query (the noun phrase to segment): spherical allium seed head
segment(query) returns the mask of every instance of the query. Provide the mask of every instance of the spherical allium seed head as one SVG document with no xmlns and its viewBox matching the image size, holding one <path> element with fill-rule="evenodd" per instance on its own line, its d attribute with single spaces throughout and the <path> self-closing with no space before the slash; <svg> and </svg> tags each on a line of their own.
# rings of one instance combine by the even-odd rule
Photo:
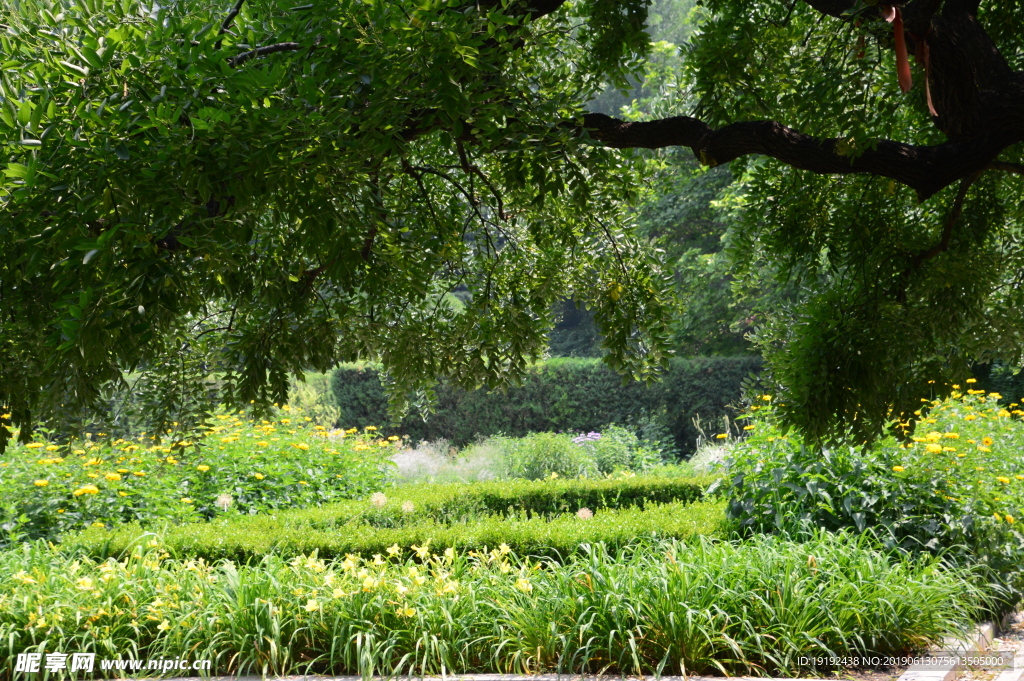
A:
<svg viewBox="0 0 1024 681">
<path fill-rule="evenodd" d="M 233 498 L 230 494 L 222 493 L 217 498 L 214 504 L 222 510 L 225 511 L 231 506 L 233 502 Z"/>
<path fill-rule="evenodd" d="M 378 492 L 371 495 L 370 500 L 371 504 L 377 508 L 381 508 L 385 506 L 387 502 L 386 496 L 382 492 Z"/>
<path fill-rule="evenodd" d="M 578 510 L 576 514 L 578 518 L 585 520 L 592 518 L 594 514 L 589 508 L 583 507 Z"/>
<path fill-rule="evenodd" d="M 412 513 L 415 509 L 414 503 L 411 501 L 405 501 L 401 506 L 401 510 L 405 513 Z"/>
</svg>

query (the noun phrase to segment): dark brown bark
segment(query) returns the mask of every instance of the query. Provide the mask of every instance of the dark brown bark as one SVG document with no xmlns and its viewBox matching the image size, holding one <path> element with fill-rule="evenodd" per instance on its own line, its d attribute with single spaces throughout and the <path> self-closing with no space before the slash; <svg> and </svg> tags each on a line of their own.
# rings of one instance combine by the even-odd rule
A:
<svg viewBox="0 0 1024 681">
<path fill-rule="evenodd" d="M 632 124 L 599 114 L 584 115 L 584 126 L 593 138 L 613 148 L 656 148 L 687 145 L 704 164 L 718 165 L 748 154 L 767 155 L 794 167 L 822 174 L 864 173 L 888 177 L 914 189 L 922 201 L 947 186 L 986 169 L 1007 170 L 996 161 L 999 152 L 1024 140 L 1024 73 L 1012 71 L 976 17 L 978 0 L 911 0 L 902 4 L 906 36 L 912 48 L 922 47 L 919 54 L 928 57 L 918 72 L 926 71 L 936 115 L 931 120 L 947 137 L 947 143 L 931 146 L 918 146 L 880 139 L 870 148 L 849 153 L 837 139 L 810 137 L 774 121 L 737 122 L 715 131 L 700 120 L 683 116 Z M 815 11 L 846 20 L 855 0 L 805 0 Z"/>
<path fill-rule="evenodd" d="M 695 118 L 677 117 L 647 122 L 629 123 L 601 114 L 586 114 L 583 125 L 593 138 L 612 148 L 662 148 L 670 146 L 690 147 L 704 165 L 719 165 L 749 154 L 765 155 L 795 167 L 821 174 L 846 174 L 865 173 L 888 177 L 916 190 L 921 201 L 972 173 L 985 169 L 1009 143 L 1002 135 L 994 135 L 933 146 L 916 146 L 886 140 L 878 141 L 873 149 L 865 149 L 858 156 L 844 150 L 836 138 L 817 138 L 806 135 L 773 121 L 738 122 L 715 131 Z"/>
</svg>

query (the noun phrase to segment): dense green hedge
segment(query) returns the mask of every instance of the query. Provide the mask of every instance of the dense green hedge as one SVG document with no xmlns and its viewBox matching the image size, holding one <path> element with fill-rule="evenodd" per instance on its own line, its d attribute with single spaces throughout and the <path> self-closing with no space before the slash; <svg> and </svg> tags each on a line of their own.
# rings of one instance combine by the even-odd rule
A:
<svg viewBox="0 0 1024 681">
<path fill-rule="evenodd" d="M 680 452 L 692 453 L 699 433 L 692 422 L 697 416 L 712 429 L 724 415 L 733 415 L 726 407 L 739 399 L 743 380 L 760 369 L 762 360 L 756 357 L 704 357 L 672 360 L 669 371 L 659 383 L 648 385 L 633 381 L 623 386 L 621 377 L 599 360 L 558 358 L 531 368 L 521 387 L 510 388 L 506 394 L 484 390 L 465 391 L 443 384 L 437 388 L 438 409 L 425 420 L 416 412 L 406 417 L 398 428 L 388 428 L 387 433 L 406 434 L 414 441 L 445 438 L 454 445 L 463 446 L 477 437 L 502 433 L 513 437 L 541 431 L 595 431 L 609 424 L 634 425 L 653 421 L 667 428 Z M 344 427 L 386 426 L 389 422 L 384 393 L 375 369 L 346 367 L 336 370 L 332 382 L 335 399 L 341 413 L 340 424 Z"/>
<path fill-rule="evenodd" d="M 613 480 L 519 481 L 454 485 L 419 485 L 395 488 L 374 503 L 369 500 L 340 502 L 322 507 L 264 515 L 227 517 L 213 522 L 178 525 L 160 532 L 167 548 L 178 555 L 241 560 L 271 552 L 307 552 L 317 548 L 322 556 L 378 553 L 395 544 L 405 547 L 431 539 L 434 546 L 474 549 L 505 543 L 521 552 L 559 556 L 583 543 L 602 541 L 619 547 L 638 537 L 653 536 L 684 538 L 696 535 L 717 535 L 724 531 L 724 505 L 717 503 L 695 503 L 714 480 L 710 477 L 692 478 L 629 478 Z M 143 528 L 131 523 L 111 531 L 91 529 L 65 540 L 67 545 L 81 547 L 94 556 L 121 555 L 144 535 Z M 592 519 L 580 519 L 574 514 L 584 507 L 595 513 Z"/>
<path fill-rule="evenodd" d="M 582 519 L 571 513 L 549 519 L 541 517 L 527 518 L 525 514 L 487 517 L 465 523 L 443 524 L 426 520 L 389 529 L 354 523 L 326 529 L 314 529 L 305 524 L 291 525 L 274 516 L 253 516 L 244 522 L 220 521 L 182 525 L 157 533 L 167 551 L 177 558 L 229 559 L 239 562 L 258 560 L 270 553 L 287 556 L 316 551 L 321 558 L 339 557 L 350 553 L 365 556 L 386 553 L 388 548 L 396 544 L 406 552 L 413 545 L 429 544 L 435 551 L 451 547 L 461 550 L 483 550 L 505 544 L 520 555 L 532 555 L 561 559 L 575 552 L 581 545 L 602 542 L 614 551 L 641 540 L 664 538 L 686 539 L 702 536 L 725 538 L 729 532 L 724 499 L 692 503 L 652 504 L 643 509 L 633 508 L 598 510 L 591 519 Z M 68 541 L 69 548 L 80 549 L 94 558 L 122 557 L 135 545 L 144 545 L 154 536 L 143 532 L 136 526 L 126 526 L 113 532 L 91 529 Z"/>
</svg>

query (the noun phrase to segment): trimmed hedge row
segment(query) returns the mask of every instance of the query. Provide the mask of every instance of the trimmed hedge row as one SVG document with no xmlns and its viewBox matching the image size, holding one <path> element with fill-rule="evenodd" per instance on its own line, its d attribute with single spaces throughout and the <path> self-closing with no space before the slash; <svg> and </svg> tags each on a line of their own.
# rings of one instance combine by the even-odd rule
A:
<svg viewBox="0 0 1024 681">
<path fill-rule="evenodd" d="M 599 480 L 495 481 L 467 484 L 426 484 L 397 487 L 387 491 L 382 505 L 378 506 L 366 501 L 340 502 L 320 507 L 293 511 L 277 515 L 289 526 L 305 525 L 318 529 L 327 529 L 359 521 L 377 527 L 393 527 L 426 521 L 447 524 L 468 522 L 490 515 L 509 517 L 520 516 L 549 518 L 587 508 L 593 511 L 604 509 L 645 508 L 648 504 L 689 503 L 699 500 L 716 479 L 713 475 L 685 478 L 633 477 Z"/>
<path fill-rule="evenodd" d="M 570 513 L 549 519 L 539 517 L 527 518 L 525 513 L 508 516 L 492 516 L 479 520 L 448 525 L 427 520 L 395 528 L 381 528 L 353 523 L 329 529 L 314 529 L 305 524 L 291 525 L 274 516 L 254 516 L 244 521 L 221 521 L 170 527 L 160 534 L 160 545 L 176 558 L 228 559 L 238 562 L 256 561 L 271 553 L 288 556 L 317 552 L 321 558 L 332 558 L 350 554 L 368 556 L 387 553 L 389 547 L 398 545 L 406 555 L 412 545 L 428 544 L 435 552 L 450 547 L 463 551 L 474 550 L 482 551 L 505 544 L 518 554 L 562 559 L 574 553 L 581 545 L 602 542 L 612 551 L 649 539 L 689 539 L 701 536 L 725 538 L 732 528 L 725 517 L 725 500 L 691 503 L 677 502 L 628 508 L 600 510 L 587 520 Z M 143 533 L 138 527 L 127 526 L 113 532 L 90 530 L 67 540 L 65 545 L 99 559 L 128 554 L 134 546 L 152 541 L 152 533 Z"/>
<path fill-rule="evenodd" d="M 444 439 L 460 448 L 480 436 L 503 434 L 516 437 L 540 431 L 594 431 L 610 424 L 660 427 L 670 434 L 679 450 L 686 454 L 694 452 L 699 433 L 692 421 L 696 416 L 709 425 L 730 414 L 727 406 L 740 398 L 742 381 L 761 370 L 760 357 L 700 357 L 673 360 L 661 382 L 651 385 L 633 381 L 623 385 L 622 377 L 598 359 L 557 358 L 531 368 L 520 387 L 512 387 L 506 392 L 464 391 L 443 383 L 438 386 L 436 411 L 425 418 L 417 412 L 410 413 L 397 428 L 389 426 L 386 400 L 376 370 L 364 367 L 342 367 L 331 377 L 334 396 L 341 413 L 339 426 L 363 428 L 370 425 L 384 427 L 387 434 L 405 434 L 414 441 Z"/>
</svg>

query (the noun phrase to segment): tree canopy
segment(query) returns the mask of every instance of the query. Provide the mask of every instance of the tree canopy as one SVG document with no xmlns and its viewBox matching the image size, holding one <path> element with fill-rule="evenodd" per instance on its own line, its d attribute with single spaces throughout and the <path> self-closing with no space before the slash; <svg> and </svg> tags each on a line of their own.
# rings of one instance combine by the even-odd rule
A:
<svg viewBox="0 0 1024 681">
<path fill-rule="evenodd" d="M 593 309 L 612 367 L 636 376 L 652 377 L 666 361 L 670 278 L 662 258 L 633 236 L 631 205 L 649 180 L 649 153 L 628 150 L 688 147 L 703 165 L 731 164 L 745 191 L 734 200 L 740 226 L 729 246 L 737 276 L 754 276 L 761 265 L 807 293 L 758 331 L 788 419 L 809 436 L 871 437 L 891 418 L 911 417 L 923 390 L 963 375 L 967 361 L 989 355 L 1018 358 L 1021 346 L 1021 142 L 1024 138 L 1024 9 L 1020 1 L 916 0 L 893 4 L 856 0 L 704 0 L 676 87 L 678 110 L 652 120 L 621 120 L 586 109 L 607 84 L 624 88 L 650 53 L 644 0 L 239 0 L 230 8 L 192 0 L 18 0 L 0 18 L 0 136 L 6 155 L 0 187 L 0 401 L 24 438 L 37 421 L 71 422 L 104 402 L 129 372 L 141 370 L 157 431 L 218 401 L 260 409 L 285 396 L 288 374 L 354 359 L 381 359 L 396 408 L 429 395 L 430 382 L 442 376 L 468 387 L 512 382 L 544 350 L 555 303 L 568 295 Z M 217 395 L 199 379 L 217 375 Z M 0 449 L 11 432 L 0 426 Z"/>
</svg>

